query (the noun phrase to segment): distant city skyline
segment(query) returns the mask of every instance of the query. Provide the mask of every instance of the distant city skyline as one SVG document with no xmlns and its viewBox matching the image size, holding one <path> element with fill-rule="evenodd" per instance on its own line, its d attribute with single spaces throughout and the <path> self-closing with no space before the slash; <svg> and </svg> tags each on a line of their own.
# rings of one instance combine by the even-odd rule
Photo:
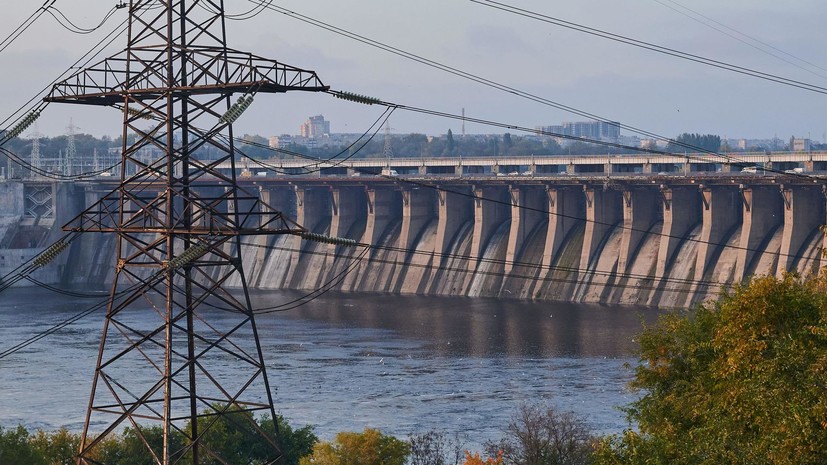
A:
<svg viewBox="0 0 827 465">
<path fill-rule="evenodd" d="M 827 129 L 823 111 L 826 95 L 776 84 L 646 51 L 510 14 L 469 1 L 388 2 L 365 0 L 356 7 L 346 2 L 285 0 L 276 5 L 445 65 L 599 117 L 671 138 L 683 132 L 719 134 L 722 138 L 807 138 L 821 142 Z M 766 0 L 719 2 L 696 0 L 691 5 L 667 0 L 624 1 L 590 0 L 550 5 L 538 0 L 514 1 L 515 6 L 618 34 L 737 65 L 827 87 L 824 32 L 820 22 L 827 12 L 827 3 L 809 0 L 784 3 Z M 586 121 L 583 117 L 522 98 L 407 60 L 267 9 L 248 21 L 227 21 L 231 46 L 316 72 L 330 87 L 372 96 L 394 103 L 459 115 L 464 108 L 468 117 L 531 128 L 560 124 L 566 121 Z M 0 54 L 5 73 L 0 78 L 0 120 L 5 119 L 48 84 L 124 19 L 124 12 L 117 12 L 98 32 L 83 36 L 68 33 L 46 14 Z M 360 105 L 323 94 L 295 93 L 260 97 L 236 125 L 236 132 L 269 136 L 294 133 L 309 116 L 323 114 L 337 133 L 365 132 L 382 111 L 382 107 Z M 51 105 L 38 122 L 37 130 L 49 136 L 65 134 L 70 116 L 82 134 L 119 136 L 120 120 L 115 109 Z M 396 110 L 390 121 L 395 133 L 460 134 L 463 121 Z M 55 5 L 77 24 L 88 27 L 98 22 L 112 5 L 90 0 L 57 1 Z M 0 29 L 11 32 L 40 5 L 20 2 L 5 7 Z M 467 133 L 503 133 L 505 129 L 467 122 Z M 126 42 L 122 37 L 100 57 L 115 54 Z M 253 5 L 235 3 L 227 9 L 237 14 Z M 740 36 L 723 24 L 752 37 Z"/>
</svg>

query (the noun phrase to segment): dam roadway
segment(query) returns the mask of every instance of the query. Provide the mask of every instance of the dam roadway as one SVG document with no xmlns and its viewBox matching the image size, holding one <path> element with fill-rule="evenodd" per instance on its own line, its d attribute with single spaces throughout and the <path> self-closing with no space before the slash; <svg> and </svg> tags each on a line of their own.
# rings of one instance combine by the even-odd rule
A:
<svg viewBox="0 0 827 465">
<path fill-rule="evenodd" d="M 819 227 L 827 222 L 824 163 L 822 154 L 784 154 L 784 161 L 754 162 L 790 173 L 771 173 L 735 165 L 650 163 L 624 170 L 604 157 L 590 169 L 571 163 L 553 163 L 566 169 L 549 173 L 534 163 L 491 164 L 492 170 L 480 173 L 464 161 L 408 170 L 401 163 L 372 160 L 373 166 L 336 166 L 314 173 L 284 175 L 284 169 L 239 167 L 239 182 L 256 198 L 293 218 L 312 232 L 348 238 L 374 245 L 359 262 L 360 249 L 303 241 L 297 236 L 252 236 L 244 239 L 243 254 L 247 280 L 251 287 L 265 289 L 316 289 L 324 287 L 357 292 L 477 296 L 681 307 L 713 297 L 723 288 L 753 275 L 780 274 L 788 270 L 807 275 L 821 267 L 824 239 Z M 91 181 L 58 184 L 35 180 L 7 181 L 4 197 L 14 196 L 10 188 L 24 197 L 17 234 L 40 225 L 42 238 L 55 237 L 57 226 L 96 202 L 116 185 L 115 179 L 102 177 Z M 100 234 L 85 234 L 61 259 L 50 279 L 68 284 L 87 285 L 106 283 L 114 271 L 112 239 Z M 204 181 L 202 192 L 221 191 L 221 182 Z M 44 208 L 44 192 L 51 190 L 53 206 Z M 399 175 L 372 175 L 381 170 Z M 448 166 L 435 173 L 427 167 Z M 148 184 L 147 193 L 161 189 Z"/>
</svg>

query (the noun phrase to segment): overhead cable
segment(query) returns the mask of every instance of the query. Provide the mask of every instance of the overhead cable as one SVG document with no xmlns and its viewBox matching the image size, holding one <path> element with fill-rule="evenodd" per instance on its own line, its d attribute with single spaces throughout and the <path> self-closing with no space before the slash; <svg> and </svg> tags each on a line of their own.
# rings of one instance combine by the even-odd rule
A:
<svg viewBox="0 0 827 465">
<path fill-rule="evenodd" d="M 640 48 L 675 57 L 744 75 L 804 90 L 827 95 L 827 87 L 820 86 L 741 66 L 689 53 L 620 35 L 557 18 L 492 0 L 468 0 L 474 3 L 527 18 L 558 26 Z"/>
</svg>

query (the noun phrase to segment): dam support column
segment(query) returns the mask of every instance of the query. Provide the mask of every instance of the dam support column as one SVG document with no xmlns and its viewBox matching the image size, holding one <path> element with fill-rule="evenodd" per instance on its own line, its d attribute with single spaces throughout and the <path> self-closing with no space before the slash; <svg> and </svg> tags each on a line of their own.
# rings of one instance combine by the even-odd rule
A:
<svg viewBox="0 0 827 465">
<path fill-rule="evenodd" d="M 399 218 L 401 211 L 401 195 L 399 191 L 393 188 L 370 188 L 366 191 L 367 207 L 367 217 L 366 228 L 361 241 L 374 246 L 396 245 L 394 244 L 382 244 L 381 242 L 390 225 Z M 385 269 L 383 264 L 376 265 L 372 262 L 378 257 L 387 256 L 385 250 L 374 248 L 367 253 L 368 260 L 363 260 L 360 265 L 354 289 L 358 290 L 362 288 L 375 291 L 388 291 L 390 279 L 396 271 L 396 267 L 403 266 L 396 261 L 393 269 L 388 273 L 382 273 Z M 389 257 L 396 257 L 396 253 L 391 253 Z"/>
<path fill-rule="evenodd" d="M 329 187 L 323 186 L 311 186 L 307 187 L 295 186 L 297 214 L 296 221 L 308 230 L 315 233 L 324 233 L 328 226 L 323 220 L 331 218 L 330 195 Z M 316 246 L 321 244 L 303 240 L 298 236 L 292 236 L 286 243 L 291 251 L 291 266 L 288 272 L 287 281 L 292 287 L 301 289 L 317 287 L 315 282 L 305 282 L 304 277 L 299 268 L 304 261 L 310 261 L 311 257 L 305 257 L 311 252 L 315 252 Z"/>
<path fill-rule="evenodd" d="M 255 259 L 256 263 L 261 263 L 260 271 L 254 280 L 248 280 L 251 285 L 258 288 L 279 289 L 286 287 L 285 276 L 290 267 L 279 265 L 285 261 L 290 262 L 295 254 L 288 251 L 296 238 L 292 236 L 255 236 L 247 240 L 253 240 L 259 247 Z M 297 218 L 296 195 L 294 190 L 286 187 L 270 188 L 261 186 L 260 191 L 261 201 L 268 206 L 267 211 L 280 211 L 293 221 Z M 270 215 L 262 216 L 263 223 L 271 220 Z"/>
<path fill-rule="evenodd" d="M 505 187 L 501 186 L 473 188 L 474 226 L 470 256 L 472 257 L 468 260 L 468 270 L 472 275 L 476 270 L 488 244 L 492 236 L 498 227 L 509 218 L 509 208 L 508 193 Z"/>
<path fill-rule="evenodd" d="M 367 216 L 366 229 L 361 241 L 373 245 L 378 245 L 383 234 L 391 222 L 398 218 L 401 211 L 398 204 L 399 196 L 399 192 L 390 188 L 366 189 L 367 209 Z"/>
<path fill-rule="evenodd" d="M 361 187 L 345 186 L 347 187 L 333 187 L 330 191 L 330 204 L 331 220 L 329 236 L 338 237 L 360 240 L 364 231 L 352 231 L 353 226 L 358 220 L 366 218 L 366 208 L 367 203 L 365 189 Z M 344 248 L 335 244 L 328 244 L 325 246 L 326 252 L 325 263 L 321 272 L 326 282 L 339 271 L 338 262 Z M 349 238 L 348 234 L 355 235 Z"/>
<path fill-rule="evenodd" d="M 618 261 L 618 272 L 628 274 L 631 262 L 648 231 L 658 219 L 658 195 L 653 189 L 643 188 L 645 189 L 626 190 L 622 192 L 623 208 L 623 221 L 624 229 L 622 233 L 620 253 Z"/>
<path fill-rule="evenodd" d="M 586 226 L 580 264 L 580 271 L 583 272 L 589 269 L 595 259 L 599 247 L 614 227 L 621 219 L 622 212 L 619 192 L 605 188 L 583 187 L 586 204 Z"/>
<path fill-rule="evenodd" d="M 364 189 L 357 187 L 335 187 L 331 189 L 331 218 L 330 237 L 346 237 L 357 220 L 360 216 L 364 216 L 364 212 L 366 203 L 364 199 Z M 334 245 L 331 245 L 332 250 L 336 249 Z M 351 239 L 359 239 L 357 236 Z"/>
<path fill-rule="evenodd" d="M 550 268 L 554 265 L 568 235 L 574 226 L 584 221 L 585 217 L 583 196 L 581 191 L 571 188 L 550 188 L 546 189 L 548 205 L 548 228 L 543 253 L 542 266 L 544 275 L 551 272 Z"/>
<path fill-rule="evenodd" d="M 758 247 L 767 240 L 769 235 L 781 224 L 783 218 L 781 204 L 781 197 L 775 189 L 770 187 L 748 187 L 740 186 L 742 201 L 742 227 L 735 276 L 736 281 L 744 280 L 748 273 L 762 272 L 762 270 L 755 270 L 752 264 L 759 252 Z"/>
<path fill-rule="evenodd" d="M 397 253 L 397 261 L 405 265 L 395 270 L 393 281 L 396 292 L 409 293 L 416 292 L 419 282 L 424 270 L 423 266 L 427 261 L 424 254 L 412 250 L 418 245 L 417 241 L 423 241 L 422 235 L 426 227 L 436 216 L 435 206 L 436 202 L 435 192 L 431 189 L 413 188 L 404 185 L 401 191 L 402 207 L 402 224 L 398 246 L 402 249 Z"/>
<path fill-rule="evenodd" d="M 665 278 L 675 258 L 676 252 L 679 246 L 700 220 L 699 201 L 699 195 L 695 187 L 662 187 L 663 203 L 663 227 L 656 270 L 656 278 L 661 279 Z"/>
<path fill-rule="evenodd" d="M 436 288 L 435 278 L 439 275 L 439 268 L 453 259 L 444 255 L 450 252 L 450 247 L 462 225 L 473 218 L 473 201 L 470 189 L 464 186 L 449 186 L 436 192 L 437 200 L 438 223 L 432 258 L 430 266 L 430 275 L 423 290 L 427 292 L 433 292 Z M 457 281 L 461 287 L 465 283 Z"/>
<path fill-rule="evenodd" d="M 781 189 L 782 205 L 784 212 L 784 227 L 779 255 L 779 262 L 777 272 L 777 276 L 781 277 L 785 271 L 794 271 L 794 267 L 800 256 L 805 243 L 812 235 L 825 221 L 825 201 L 821 190 L 814 187 L 782 186 Z"/>
<path fill-rule="evenodd" d="M 709 269 L 713 267 L 712 259 L 719 255 L 729 237 L 733 227 L 737 226 L 740 221 L 740 195 L 734 188 L 724 187 L 700 187 L 702 206 L 702 228 L 699 243 L 694 277 L 695 281 L 704 281 L 704 277 L 708 274 Z M 717 281 L 715 278 L 709 281 Z"/>
<path fill-rule="evenodd" d="M 548 213 L 545 209 L 544 193 L 539 187 L 517 186 L 511 186 L 509 190 L 511 203 L 511 221 L 504 273 L 506 278 L 515 267 L 514 262 L 519 256 L 529 235 Z"/>
</svg>

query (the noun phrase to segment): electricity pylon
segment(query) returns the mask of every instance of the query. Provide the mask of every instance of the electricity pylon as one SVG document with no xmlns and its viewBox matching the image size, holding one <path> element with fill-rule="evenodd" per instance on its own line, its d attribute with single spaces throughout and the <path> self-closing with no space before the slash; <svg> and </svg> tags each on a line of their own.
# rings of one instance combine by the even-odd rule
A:
<svg viewBox="0 0 827 465">
<path fill-rule="evenodd" d="M 68 231 L 111 233 L 117 235 L 117 261 L 77 464 L 98 464 L 100 443 L 128 426 L 159 464 L 236 463 L 208 442 L 212 427 L 232 427 L 266 445 L 267 454 L 255 463 L 277 463 L 282 455 L 277 440 L 251 420 L 255 414 L 276 414 L 241 262 L 241 236 L 268 234 L 301 234 L 304 230 L 237 185 L 232 124 L 252 101 L 253 94 L 328 90 L 314 73 L 227 47 L 223 0 L 134 0 L 130 2 L 127 49 L 56 84 L 46 101 L 117 107 L 123 114 L 123 139 L 119 186 L 64 227 Z M 220 156 L 200 160 L 196 152 L 207 145 L 219 150 Z M 242 288 L 231 293 L 224 284 L 239 275 Z M 146 147 L 161 155 L 149 161 L 141 153 Z M 225 162 L 234 167 L 229 173 L 217 170 Z M 235 104 L 230 98 L 235 94 L 242 94 Z"/>
</svg>

